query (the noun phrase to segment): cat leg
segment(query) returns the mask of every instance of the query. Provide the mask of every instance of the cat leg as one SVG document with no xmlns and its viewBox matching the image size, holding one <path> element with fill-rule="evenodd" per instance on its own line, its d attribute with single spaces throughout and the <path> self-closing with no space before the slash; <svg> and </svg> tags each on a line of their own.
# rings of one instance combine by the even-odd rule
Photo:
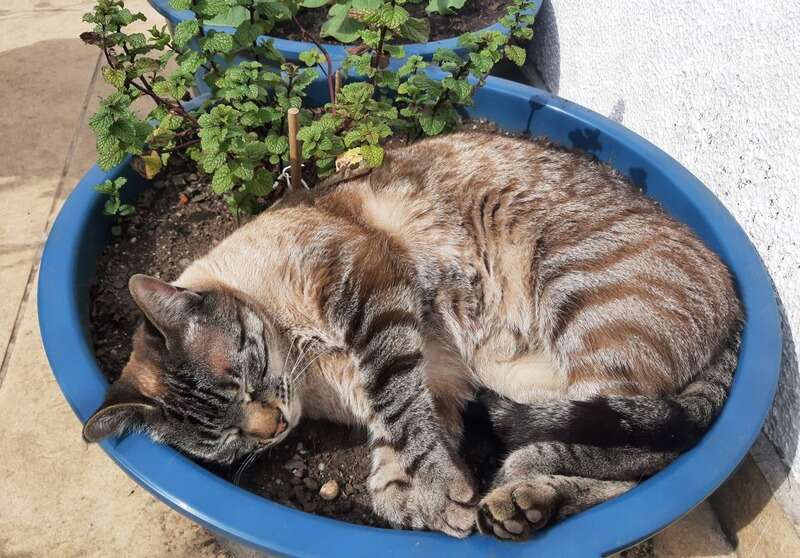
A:
<svg viewBox="0 0 800 558">
<path fill-rule="evenodd" d="M 513 451 L 505 460 L 493 484 L 493 489 L 483 498 L 478 507 L 477 518 L 478 527 L 482 532 L 503 538 L 524 539 L 553 521 L 577 513 L 625 492 L 642 480 L 661 470 L 677 456 L 677 452 L 661 452 L 638 448 L 607 448 L 558 442 L 536 442 Z"/>
<path fill-rule="evenodd" d="M 491 534 L 502 539 L 524 540 L 553 521 L 567 517 L 619 495 L 636 485 L 633 481 L 606 481 L 587 478 L 557 475 L 533 475 L 523 479 L 506 483 L 494 489 L 481 501 L 477 514 L 477 524 L 480 531 L 485 534 Z"/>
<path fill-rule="evenodd" d="M 360 252 L 354 253 L 352 263 L 340 256 L 335 265 L 344 266 L 331 274 L 339 280 L 328 288 L 323 307 L 329 321 L 341 337 L 342 343 L 358 368 L 359 387 L 368 403 L 367 424 L 373 449 L 373 465 L 369 485 L 375 512 L 397 527 L 428 528 L 463 538 L 473 530 L 476 494 L 472 477 L 458 456 L 447 429 L 443 424 L 436 405 L 436 399 L 427 381 L 422 308 L 412 269 L 406 269 L 402 262 L 392 257 L 390 249 L 373 246 L 381 240 L 377 236 Z"/>
</svg>

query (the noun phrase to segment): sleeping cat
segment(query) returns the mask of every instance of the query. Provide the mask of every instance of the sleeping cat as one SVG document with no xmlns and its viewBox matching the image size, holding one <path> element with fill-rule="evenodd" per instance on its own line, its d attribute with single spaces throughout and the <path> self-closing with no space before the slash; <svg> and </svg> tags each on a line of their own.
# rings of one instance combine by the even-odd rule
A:
<svg viewBox="0 0 800 558">
<path fill-rule="evenodd" d="M 100 409 L 85 423 L 84 436 L 89 442 L 136 430 L 205 460 L 229 463 L 281 442 L 304 415 L 368 427 L 373 468 L 369 483 L 375 511 L 396 526 L 433 529 L 463 538 L 475 528 L 504 539 L 524 539 L 550 522 L 618 495 L 660 469 L 699 439 L 719 412 L 733 379 L 743 314 L 726 267 L 694 235 L 611 170 L 584 156 L 539 142 L 482 134 L 455 134 L 390 151 L 382 168 L 311 192 L 294 192 L 189 266 L 173 285 L 140 274 L 130 279 L 130 293 L 146 318 L 135 334 L 131 358 Z M 480 498 L 457 453 L 463 407 L 480 386 L 500 395 L 486 397 L 495 425 L 511 449 L 489 493 Z"/>
</svg>

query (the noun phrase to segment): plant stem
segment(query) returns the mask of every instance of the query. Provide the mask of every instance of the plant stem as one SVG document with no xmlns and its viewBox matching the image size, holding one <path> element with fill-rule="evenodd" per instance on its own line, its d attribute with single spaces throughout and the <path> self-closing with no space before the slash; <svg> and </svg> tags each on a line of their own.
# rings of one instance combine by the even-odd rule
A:
<svg viewBox="0 0 800 558">
<path fill-rule="evenodd" d="M 388 30 L 387 26 L 381 26 L 379 40 L 375 55 L 373 57 L 371 64 L 373 68 L 378 69 L 380 60 L 383 55 L 384 46 L 386 37 Z M 391 7 L 394 8 L 396 4 L 396 0 L 391 0 L 390 3 Z M 373 80 L 369 80 L 372 82 Z"/>
<path fill-rule="evenodd" d="M 313 42 L 318 49 L 322 52 L 326 59 L 327 67 L 327 80 L 330 99 L 332 104 L 336 104 L 336 96 L 337 92 L 335 86 L 334 80 L 335 80 L 332 58 L 328 52 L 318 40 L 302 26 L 296 16 L 293 19 L 295 24 L 301 32 L 303 36 Z"/>
<path fill-rule="evenodd" d="M 439 97 L 431 112 L 431 116 L 435 116 L 435 115 L 449 94 L 445 89 Z M 465 73 L 468 73 L 469 67 L 469 60 L 463 64 L 453 76 L 454 79 L 457 80 L 461 79 Z"/>
<path fill-rule="evenodd" d="M 195 139 L 179 144 L 171 148 L 161 150 L 162 153 L 169 152 L 177 151 L 196 144 L 200 143 L 201 139 Z"/>
<path fill-rule="evenodd" d="M 151 98 L 157 105 L 162 106 L 170 112 L 179 116 L 185 117 L 191 121 L 196 125 L 199 125 L 196 119 L 179 105 L 173 104 L 162 98 L 154 92 L 143 75 L 138 78 L 144 83 L 141 85 L 132 80 L 126 78 L 125 83 L 135 88 Z M 112 59 L 111 54 L 107 46 L 103 45 L 102 50 L 105 58 L 109 66 L 113 69 L 118 69 L 117 65 Z"/>
</svg>

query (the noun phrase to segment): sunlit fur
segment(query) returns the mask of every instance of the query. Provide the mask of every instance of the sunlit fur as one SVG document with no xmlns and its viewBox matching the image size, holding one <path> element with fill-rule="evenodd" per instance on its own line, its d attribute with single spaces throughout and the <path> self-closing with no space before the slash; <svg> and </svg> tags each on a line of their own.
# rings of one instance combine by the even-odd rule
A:
<svg viewBox="0 0 800 558">
<path fill-rule="evenodd" d="M 735 367 L 742 315 L 730 275 L 717 256 L 689 231 L 615 172 L 587 157 L 540 142 L 479 134 L 456 134 L 388 152 L 383 167 L 310 193 L 296 192 L 233 234 L 188 268 L 175 283 L 185 292 L 147 280 L 134 280 L 135 299 L 158 331 L 141 333 L 118 389 L 87 429 L 88 440 L 138 427 L 197 456 L 227 462 L 279 441 L 285 433 L 256 442 L 229 433 L 242 422 L 247 395 L 283 409 L 291 429 L 302 415 L 367 426 L 373 451 L 371 489 L 375 510 L 396 526 L 436 529 L 462 538 L 475 527 L 501 538 L 525 538 L 548 523 L 623 492 L 694 444 L 715 418 L 726 397 Z M 482 397 L 498 430 L 512 449 L 491 491 L 480 501 L 455 449 L 461 433 L 461 409 L 478 388 L 489 388 Z M 252 423 L 272 425 L 269 412 Z"/>
</svg>

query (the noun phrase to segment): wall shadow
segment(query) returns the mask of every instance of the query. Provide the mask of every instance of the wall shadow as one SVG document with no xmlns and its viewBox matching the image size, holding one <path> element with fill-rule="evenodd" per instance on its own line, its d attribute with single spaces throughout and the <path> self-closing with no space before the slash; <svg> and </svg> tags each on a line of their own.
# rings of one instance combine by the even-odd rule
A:
<svg viewBox="0 0 800 558">
<path fill-rule="evenodd" d="M 534 26 L 534 37 L 527 47 L 527 61 L 523 67 L 519 67 L 507 60 L 501 60 L 492 71 L 492 75 L 533 86 L 557 94 L 560 75 L 560 53 L 558 41 L 558 32 L 551 0 L 544 0 Z"/>
<path fill-rule="evenodd" d="M 793 463 L 796 455 L 800 431 L 796 422 L 789 420 L 791 416 L 800 416 L 800 400 L 782 394 L 789 394 L 796 390 L 795 384 L 798 372 L 795 342 L 782 299 L 770 277 L 771 285 L 776 298 L 783 335 L 782 358 L 780 377 L 773 406 L 765 424 L 775 429 L 782 429 L 783 436 L 789 441 L 789 446 L 780 450 L 765 434 L 760 438 L 771 447 L 766 451 L 762 450 L 749 453 L 736 470 L 710 498 L 711 503 L 725 533 L 735 548 L 741 552 L 750 550 L 753 542 L 745 529 L 756 521 L 767 521 L 764 517 L 771 517 L 762 537 L 776 536 L 780 541 L 782 530 L 793 531 L 792 516 L 795 510 L 787 510 L 787 520 L 768 514 L 760 517 L 765 508 L 776 505 L 773 497 L 777 488 L 785 485 L 792 469 L 785 463 Z M 759 459 L 767 461 L 762 465 Z M 773 451 L 774 455 L 764 455 Z M 760 454 L 760 459 L 753 457 Z M 781 409 L 780 415 L 775 411 Z"/>
<path fill-rule="evenodd" d="M 554 94 L 558 94 L 560 83 L 560 47 L 558 27 L 554 8 L 551 0 L 544 0 L 534 27 L 534 37 L 528 48 L 529 63 L 541 79 L 542 83 L 541 87 Z"/>
</svg>

